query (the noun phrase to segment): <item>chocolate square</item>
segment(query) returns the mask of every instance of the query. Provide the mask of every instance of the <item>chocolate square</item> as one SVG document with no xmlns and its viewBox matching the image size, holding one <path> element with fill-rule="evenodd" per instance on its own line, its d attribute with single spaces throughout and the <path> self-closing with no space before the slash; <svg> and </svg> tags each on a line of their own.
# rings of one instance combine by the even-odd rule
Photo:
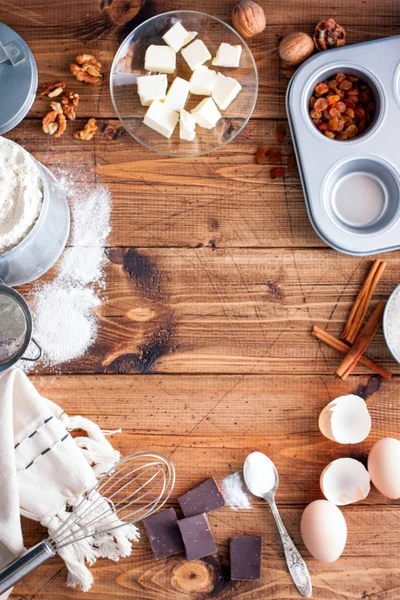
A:
<svg viewBox="0 0 400 600">
<path fill-rule="evenodd" d="M 205 513 L 210 513 L 220 508 L 226 504 L 214 478 L 210 478 L 180 497 L 178 497 L 178 502 L 185 517 L 188 517 Z"/>
<path fill-rule="evenodd" d="M 209 527 L 207 516 L 204 514 L 199 515 L 195 515 L 178 521 L 178 525 L 181 532 L 186 552 L 186 557 L 188 561 L 195 560 L 213 554 L 217 551 L 216 545 L 211 531 Z"/>
<path fill-rule="evenodd" d="M 156 558 L 159 559 L 174 555 L 184 551 L 184 546 L 180 530 L 178 526 L 176 512 L 172 507 L 168 509 L 154 514 L 148 517 L 143 521 L 151 547 Z"/>
<path fill-rule="evenodd" d="M 231 538 L 230 545 L 231 580 L 255 580 L 260 579 L 261 573 L 261 536 L 244 536 L 240 537 Z"/>
</svg>

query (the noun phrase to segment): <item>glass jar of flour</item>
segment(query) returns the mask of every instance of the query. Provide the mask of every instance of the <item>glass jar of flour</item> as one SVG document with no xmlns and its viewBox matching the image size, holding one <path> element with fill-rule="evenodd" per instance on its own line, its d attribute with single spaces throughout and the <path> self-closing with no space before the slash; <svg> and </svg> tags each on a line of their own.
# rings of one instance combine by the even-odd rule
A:
<svg viewBox="0 0 400 600">
<path fill-rule="evenodd" d="M 70 224 L 70 215 L 67 197 L 57 180 L 48 169 L 34 159 L 29 153 L 16 143 L 4 138 L 0 137 L 0 280 L 11 286 L 28 283 L 38 278 L 52 267 L 64 249 L 69 234 Z"/>
</svg>

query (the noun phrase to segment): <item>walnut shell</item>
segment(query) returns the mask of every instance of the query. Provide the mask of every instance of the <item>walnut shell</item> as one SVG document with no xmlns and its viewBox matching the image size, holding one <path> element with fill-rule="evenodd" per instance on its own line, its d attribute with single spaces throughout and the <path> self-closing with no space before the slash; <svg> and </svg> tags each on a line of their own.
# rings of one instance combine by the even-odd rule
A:
<svg viewBox="0 0 400 600">
<path fill-rule="evenodd" d="M 279 45 L 279 55 L 284 62 L 290 65 L 297 65 L 305 61 L 314 51 L 314 43 L 312 38 L 308 34 L 301 32 L 294 32 L 285 36 L 281 41 Z"/>
<path fill-rule="evenodd" d="M 336 47 L 340 47 L 345 45 L 346 34 L 345 29 L 332 18 L 321 20 L 316 26 L 314 36 L 314 41 L 316 48 L 320 51 L 331 49 Z"/>
<path fill-rule="evenodd" d="M 247 38 L 261 33 L 266 28 L 266 19 L 265 14 L 261 6 L 251 0 L 242 0 L 237 3 L 232 12 L 232 22 L 234 27 L 238 33 Z"/>
</svg>

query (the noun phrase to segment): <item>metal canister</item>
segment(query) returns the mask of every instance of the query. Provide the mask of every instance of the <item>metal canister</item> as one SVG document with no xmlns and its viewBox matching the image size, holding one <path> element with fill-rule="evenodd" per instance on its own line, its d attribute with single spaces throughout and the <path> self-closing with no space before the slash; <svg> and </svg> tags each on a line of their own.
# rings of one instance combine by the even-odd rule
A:
<svg viewBox="0 0 400 600">
<path fill-rule="evenodd" d="M 20 360 L 24 360 L 34 362 L 40 359 L 42 351 L 39 345 L 32 337 L 32 318 L 30 310 L 25 300 L 22 295 L 12 288 L 0 282 L 0 371 L 3 371 L 11 367 Z M 36 355 L 27 357 L 24 355 L 31 342 L 36 346 Z"/>
</svg>

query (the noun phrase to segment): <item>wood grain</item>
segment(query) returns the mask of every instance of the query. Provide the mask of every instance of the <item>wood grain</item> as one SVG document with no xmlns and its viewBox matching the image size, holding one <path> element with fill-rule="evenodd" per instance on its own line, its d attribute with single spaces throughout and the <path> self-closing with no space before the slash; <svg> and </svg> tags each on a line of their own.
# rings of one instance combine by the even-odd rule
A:
<svg viewBox="0 0 400 600">
<path fill-rule="evenodd" d="M 285 373 L 332 374 L 343 359 L 337 352 L 319 343 L 310 333 L 314 323 L 338 337 L 371 261 L 339 255 L 332 250 L 250 249 L 221 249 L 208 246 L 196 249 L 173 249 L 109 248 L 105 251 L 109 261 L 107 269 L 107 298 L 99 308 L 99 335 L 90 353 L 61 367 L 65 373 L 138 373 L 158 372 L 181 373 Z M 399 255 L 387 254 L 388 268 L 376 291 L 375 300 L 387 297 L 398 282 Z M 368 350 L 368 355 L 392 372 L 399 373 L 399 366 L 392 359 L 380 331 Z M 49 273 L 42 281 L 51 280 L 55 273 Z M 370 373 L 366 367 L 359 367 L 359 372 Z M 45 366 L 40 366 L 41 372 L 50 372 Z M 28 300 L 32 303 L 26 286 Z"/>
<path fill-rule="evenodd" d="M 115 116 L 109 92 L 109 70 L 117 47 L 134 27 L 152 15 L 171 9 L 201 9 L 229 22 L 233 0 L 193 2 L 158 0 L 78 0 L 50 4 L 45 0 L 7 0 L 0 4 L 0 19 L 18 31 L 32 47 L 39 69 L 39 84 L 62 77 L 81 97 L 77 120 L 59 141 L 45 136 L 40 128 L 47 101 L 37 98 L 26 120 L 8 134 L 57 175 L 73 179 L 79 187 L 107 184 L 112 195 L 112 231 L 106 247 L 106 298 L 98 309 L 99 335 L 87 355 L 55 370 L 40 364 L 32 380 L 43 394 L 58 403 L 70 414 L 83 414 L 108 429 L 123 427 L 111 442 L 124 454 L 143 447 L 164 452 L 173 459 L 179 476 L 171 505 L 176 506 L 176 496 L 213 474 L 219 480 L 240 468 L 247 453 L 255 448 L 267 452 L 277 464 L 281 477 L 277 500 L 288 529 L 309 564 L 316 600 L 396 600 L 400 597 L 399 544 L 399 502 L 387 501 L 374 489 L 364 502 L 344 509 L 350 535 L 343 557 L 331 566 L 316 562 L 307 554 L 299 535 L 299 522 L 304 505 L 321 496 L 317 480 L 326 463 L 345 455 L 364 461 L 373 442 L 386 435 L 399 437 L 399 365 L 394 363 L 379 332 L 367 354 L 396 374 L 390 383 L 361 368 L 344 383 L 332 375 L 341 358 L 335 351 L 318 343 L 309 333 L 314 322 L 338 337 L 370 264 L 370 260 L 340 255 L 327 248 L 315 234 L 308 219 L 297 170 L 290 170 L 282 180 L 271 181 L 271 164 L 255 165 L 257 146 L 279 147 L 286 168 L 293 152 L 289 134 L 278 145 L 276 130 L 286 126 L 285 91 L 292 72 L 279 62 L 277 47 L 283 34 L 299 29 L 311 33 L 316 22 L 331 15 L 346 28 L 348 44 L 399 34 L 399 9 L 396 0 L 353 1 L 339 0 L 332 6 L 321 1 L 290 0 L 273 4 L 260 0 L 268 17 L 265 33 L 249 40 L 260 75 L 259 96 L 253 118 L 233 143 L 206 157 L 170 160 L 145 150 L 126 133 Z M 190 564 L 181 557 L 155 562 L 144 535 L 130 557 L 119 562 L 99 561 L 93 568 L 95 583 L 89 595 L 94 600 L 287 600 L 299 597 L 289 578 L 272 520 L 267 508 L 254 499 L 252 510 L 237 512 L 225 508 L 209 517 L 219 554 Z M 333 397 L 354 392 L 366 398 L 374 424 L 370 438 L 356 447 L 335 445 L 318 433 L 318 413 Z M 18 584 L 11 596 L 11 600 L 46 600 L 85 599 L 88 595 L 65 587 L 66 568 L 55 558 Z M 260 582 L 230 583 L 227 549 L 231 535 L 263 534 L 263 568 Z M 78 83 L 68 71 L 75 54 L 92 51 L 103 63 L 105 76 L 102 85 L 93 87 Z M 373 299 L 385 299 L 398 282 L 400 253 L 385 255 L 389 265 Z M 99 120 L 99 132 L 91 142 L 81 144 L 71 136 L 92 115 Z M 28 547 L 46 534 L 39 524 L 24 519 L 25 542 Z M 53 280 L 57 266 L 40 281 L 45 284 Z M 20 289 L 32 303 L 32 285 Z"/>
</svg>

